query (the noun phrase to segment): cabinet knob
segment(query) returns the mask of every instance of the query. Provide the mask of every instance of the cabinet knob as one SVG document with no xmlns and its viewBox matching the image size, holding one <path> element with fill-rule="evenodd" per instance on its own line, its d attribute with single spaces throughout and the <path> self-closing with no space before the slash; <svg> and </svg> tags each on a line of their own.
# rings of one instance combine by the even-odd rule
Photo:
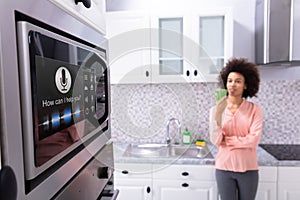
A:
<svg viewBox="0 0 300 200">
<path fill-rule="evenodd" d="M 196 70 L 194 70 L 194 76 L 197 76 L 198 75 L 198 71 Z"/>
<path fill-rule="evenodd" d="M 149 73 L 150 75 L 149 71 L 146 71 L 146 77 L 149 77 Z"/>
<path fill-rule="evenodd" d="M 183 182 L 182 187 L 189 187 L 189 184 L 188 183 L 184 183 Z"/>
<path fill-rule="evenodd" d="M 91 0 L 74 0 L 76 5 L 80 2 L 84 3 L 83 4 L 86 8 L 90 8 L 91 6 Z"/>
<path fill-rule="evenodd" d="M 190 76 L 190 71 L 188 69 L 186 72 L 187 77 L 188 76 Z"/>
<path fill-rule="evenodd" d="M 151 192 L 151 188 L 148 186 L 146 190 L 148 194 L 149 193 Z"/>
<path fill-rule="evenodd" d="M 190 174 L 188 172 L 184 172 L 183 171 L 182 176 L 188 176 Z"/>
<path fill-rule="evenodd" d="M 123 174 L 127 174 L 130 173 L 126 170 L 123 170 L 122 172 Z"/>
</svg>

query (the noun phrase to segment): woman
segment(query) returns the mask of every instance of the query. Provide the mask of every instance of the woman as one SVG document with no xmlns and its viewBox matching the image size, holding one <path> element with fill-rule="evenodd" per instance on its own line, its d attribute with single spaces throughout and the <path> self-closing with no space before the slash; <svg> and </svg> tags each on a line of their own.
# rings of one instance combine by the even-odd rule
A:
<svg viewBox="0 0 300 200">
<path fill-rule="evenodd" d="M 258 166 L 256 150 L 261 136 L 263 119 L 261 108 L 257 105 L 246 100 L 246 98 L 256 96 L 259 89 L 259 84 L 260 80 L 258 70 L 256 64 L 250 62 L 246 59 L 242 58 L 232 58 L 221 71 L 219 77 L 227 90 L 227 96 L 218 101 L 216 106 L 210 110 L 210 132 L 211 142 L 218 147 L 215 163 L 217 184 L 221 200 L 231 200 L 235 199 L 242 200 L 254 200 L 256 194 L 258 182 Z"/>
</svg>

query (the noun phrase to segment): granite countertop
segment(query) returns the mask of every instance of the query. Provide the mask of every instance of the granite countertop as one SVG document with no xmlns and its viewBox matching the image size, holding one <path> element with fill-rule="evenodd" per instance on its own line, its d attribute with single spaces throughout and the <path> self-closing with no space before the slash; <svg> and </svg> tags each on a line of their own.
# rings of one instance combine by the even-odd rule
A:
<svg viewBox="0 0 300 200">
<path fill-rule="evenodd" d="M 126 149 L 129 144 L 125 143 L 114 143 L 114 152 L 115 162 L 120 163 L 140 163 L 163 164 L 181 164 L 214 165 L 215 160 L 213 159 L 215 158 L 184 158 L 180 157 L 176 158 L 168 157 L 135 157 L 125 156 L 123 155 L 126 150 Z M 257 149 L 258 161 L 259 166 L 300 166 L 300 161 L 280 161 L 278 160 L 262 148 L 258 147 Z M 215 157 L 217 149 L 213 146 L 209 145 L 208 147 L 209 147 L 213 156 L 214 157 Z"/>
</svg>

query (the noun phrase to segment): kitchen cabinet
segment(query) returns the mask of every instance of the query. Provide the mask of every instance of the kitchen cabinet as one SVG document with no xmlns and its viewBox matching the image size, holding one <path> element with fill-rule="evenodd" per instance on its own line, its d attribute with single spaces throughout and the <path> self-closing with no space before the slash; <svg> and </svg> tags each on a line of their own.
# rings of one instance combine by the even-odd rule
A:
<svg viewBox="0 0 300 200">
<path fill-rule="evenodd" d="M 228 8 L 211 9 L 200 10 L 195 13 L 172 13 L 151 15 L 151 45 L 154 49 L 151 53 L 151 62 L 152 66 L 157 66 L 152 68 L 152 82 L 217 82 L 218 73 L 225 63 L 233 54 L 233 21 L 232 10 Z M 181 22 L 181 27 L 176 29 L 176 20 Z M 170 22 L 164 26 L 165 21 Z"/>
<path fill-rule="evenodd" d="M 264 166 L 260 166 L 262 167 L 259 167 L 259 181 L 258 188 L 255 200 L 276 200 L 277 198 L 277 167 Z"/>
<path fill-rule="evenodd" d="M 300 168 L 298 167 L 287 167 L 279 166 L 278 169 L 278 200 L 299 200 L 300 198 L 300 193 L 299 189 L 300 181 Z"/>
<path fill-rule="evenodd" d="M 233 25 L 232 10 L 228 8 L 211 10 L 207 9 L 195 12 L 182 11 L 170 12 L 159 12 L 146 13 L 135 11 L 126 11 L 110 12 L 106 14 L 107 26 L 107 35 L 109 39 L 109 61 L 111 73 L 111 81 L 113 84 L 122 83 L 170 83 L 203 82 L 217 82 L 218 71 L 222 68 L 226 60 L 232 56 L 233 48 Z"/>
<path fill-rule="evenodd" d="M 114 185 L 116 189 L 119 189 L 119 193 L 118 200 L 152 200 L 152 172 L 151 174 L 152 169 L 152 165 L 150 164 L 127 164 L 129 163 L 124 164 L 116 163 L 115 166 L 114 181 Z"/>
<path fill-rule="evenodd" d="M 151 83 L 150 52 L 150 20 L 148 16 L 141 12 L 117 11 L 115 12 L 108 12 L 106 16 L 107 24 L 107 35 L 109 42 L 109 54 L 110 76 L 112 84 L 125 83 Z"/>
<path fill-rule="evenodd" d="M 105 35 L 106 31 L 105 17 L 106 7 L 106 1 L 104 0 L 90 0 L 90 3 L 85 4 L 85 5 L 81 2 L 80 2 L 76 4 L 74 0 L 48 0 L 53 3 L 83 23 L 84 23 L 95 29 L 102 34 Z"/>
<path fill-rule="evenodd" d="M 198 200 L 200 196 L 202 200 L 217 200 L 217 187 L 214 176 L 214 166 L 210 166 L 206 165 L 205 166 L 193 165 L 173 165 L 169 166 L 157 165 L 152 166 L 154 170 L 153 177 L 153 200 L 166 200 L 170 199 L 179 200 L 185 199 L 194 200 Z"/>
<path fill-rule="evenodd" d="M 172 199 L 177 200 L 181 200 L 185 198 L 193 200 L 199 199 L 199 195 L 204 200 L 217 200 L 217 188 L 214 176 L 214 166 L 184 165 L 143 164 L 132 163 L 128 164 L 115 164 L 116 168 L 115 175 L 115 187 L 120 190 L 119 200 L 125 200 L 129 199 L 138 200 L 148 199 L 155 200 L 167 200 Z"/>
</svg>

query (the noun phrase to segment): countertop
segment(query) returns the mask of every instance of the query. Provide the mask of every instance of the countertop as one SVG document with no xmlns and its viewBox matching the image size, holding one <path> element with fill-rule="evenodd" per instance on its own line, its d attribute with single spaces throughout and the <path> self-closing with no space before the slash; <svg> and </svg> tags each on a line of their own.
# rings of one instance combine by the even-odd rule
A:
<svg viewBox="0 0 300 200">
<path fill-rule="evenodd" d="M 180 157 L 176 158 L 162 157 L 135 157 L 125 156 L 123 155 L 126 150 L 126 149 L 129 144 L 125 143 L 114 143 L 114 156 L 115 162 L 120 163 L 140 163 L 163 164 L 184 164 L 207 165 L 214 165 L 215 160 L 213 159 L 215 158 L 184 158 Z M 300 166 L 300 161 L 298 161 L 278 160 L 262 148 L 258 147 L 257 149 L 258 161 L 259 166 Z M 208 146 L 210 149 L 213 156 L 214 157 L 215 157 L 217 149 L 215 146 Z"/>
</svg>

